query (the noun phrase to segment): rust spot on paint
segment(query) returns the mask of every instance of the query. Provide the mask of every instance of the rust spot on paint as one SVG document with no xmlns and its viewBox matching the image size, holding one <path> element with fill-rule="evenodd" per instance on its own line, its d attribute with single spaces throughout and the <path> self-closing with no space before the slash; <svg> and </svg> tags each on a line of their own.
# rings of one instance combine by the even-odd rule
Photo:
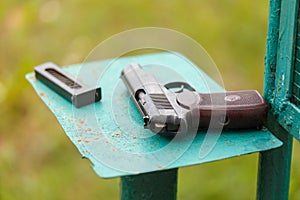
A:
<svg viewBox="0 0 300 200">
<path fill-rule="evenodd" d="M 121 136 L 121 133 L 117 132 L 113 134 L 113 137 L 117 137 Z"/>
<path fill-rule="evenodd" d="M 85 128 L 85 132 L 91 132 L 93 130 L 91 128 L 87 128 L 86 130 Z"/>
<path fill-rule="evenodd" d="M 78 123 L 81 124 L 85 124 L 87 120 L 86 119 L 85 117 L 84 119 L 82 119 L 78 120 Z"/>
<path fill-rule="evenodd" d="M 89 143 L 92 141 L 88 140 L 84 140 L 83 142 L 88 144 Z"/>
<path fill-rule="evenodd" d="M 74 122 L 74 119 L 68 118 L 67 121 L 70 122 Z"/>
<path fill-rule="evenodd" d="M 79 139 L 76 141 L 80 143 L 81 142 L 87 143 L 87 144 L 91 142 L 90 140 L 85 140 Z"/>
<path fill-rule="evenodd" d="M 45 93 L 41 92 L 38 94 L 43 97 L 46 96 Z"/>
</svg>

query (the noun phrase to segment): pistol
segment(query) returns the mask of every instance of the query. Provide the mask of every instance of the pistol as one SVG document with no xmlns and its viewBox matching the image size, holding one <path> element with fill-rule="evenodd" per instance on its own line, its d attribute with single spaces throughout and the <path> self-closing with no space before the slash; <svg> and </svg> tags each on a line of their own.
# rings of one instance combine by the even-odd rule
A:
<svg viewBox="0 0 300 200">
<path fill-rule="evenodd" d="M 184 130 L 188 130 L 190 126 L 196 126 L 197 130 L 209 128 L 240 129 L 246 129 L 262 127 L 266 117 L 267 106 L 263 98 L 256 90 L 234 91 L 214 93 L 202 93 L 196 92 L 194 88 L 186 82 L 175 82 L 163 85 L 153 76 L 149 73 L 143 70 L 139 64 L 132 64 L 122 69 L 121 78 L 129 92 L 135 104 L 143 118 L 144 124 L 144 128 L 149 129 L 156 133 L 173 133 L 184 132 Z M 174 87 L 179 88 L 179 91 L 174 91 Z"/>
</svg>

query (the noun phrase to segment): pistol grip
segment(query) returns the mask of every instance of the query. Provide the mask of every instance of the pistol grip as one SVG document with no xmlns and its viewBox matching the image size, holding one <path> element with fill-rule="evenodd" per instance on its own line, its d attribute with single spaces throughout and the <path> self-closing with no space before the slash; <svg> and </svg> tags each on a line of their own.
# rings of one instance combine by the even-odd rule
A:
<svg viewBox="0 0 300 200">
<path fill-rule="evenodd" d="M 217 93 L 205 94 L 199 93 L 201 100 L 199 107 L 200 115 L 200 119 L 199 128 L 207 128 L 210 124 L 210 127 L 218 127 L 223 126 L 223 128 L 235 129 L 239 129 L 261 127 L 264 123 L 266 116 L 267 106 L 263 98 L 257 91 L 253 90 L 246 91 L 236 91 L 221 93 Z M 210 122 L 216 123 L 211 125 Z"/>
</svg>

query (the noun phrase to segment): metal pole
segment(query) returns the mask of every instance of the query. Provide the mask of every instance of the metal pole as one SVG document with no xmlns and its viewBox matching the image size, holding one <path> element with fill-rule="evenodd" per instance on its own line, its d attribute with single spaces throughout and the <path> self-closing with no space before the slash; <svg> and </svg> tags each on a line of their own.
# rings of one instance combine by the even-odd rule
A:
<svg viewBox="0 0 300 200">
<path fill-rule="evenodd" d="M 257 200 L 284 200 L 288 199 L 290 178 L 290 171 L 292 150 L 293 136 L 290 134 L 279 125 L 274 115 L 273 105 L 274 103 L 274 91 L 279 90 L 276 86 L 276 75 L 278 79 L 277 68 L 283 67 L 278 64 L 278 56 L 282 56 L 279 44 L 279 38 L 280 22 L 286 23 L 288 17 L 294 18 L 293 14 L 287 11 L 287 9 L 294 6 L 291 1 L 270 0 L 269 17 L 267 40 L 267 49 L 265 63 L 265 81 L 264 96 L 269 105 L 269 109 L 267 126 L 270 131 L 283 142 L 283 146 L 279 148 L 270 150 L 268 151 L 260 152 L 258 168 Z M 285 38 L 286 42 L 283 38 L 281 41 L 286 44 L 282 44 L 281 49 L 289 48 L 289 38 Z M 288 12 L 282 17 L 285 19 L 280 20 L 282 12 Z M 282 11 L 282 3 L 288 4 L 286 6 Z M 284 32 L 286 27 L 292 24 L 287 24 L 284 28 Z M 280 99 L 275 101 L 281 101 Z"/>
<path fill-rule="evenodd" d="M 287 200 L 289 193 L 290 174 L 291 158 L 292 152 L 293 136 L 288 133 L 271 117 L 268 123 L 273 122 L 271 127 L 269 125 L 269 130 L 281 140 L 284 144 L 280 148 L 274 149 L 268 151 L 260 152 L 259 162 L 258 167 L 258 175 L 257 196 L 257 200 Z"/>
<path fill-rule="evenodd" d="M 172 169 L 170 170 L 154 172 L 138 175 L 127 176 L 121 177 L 121 186 L 120 184 L 121 192 L 121 200 L 141 200 L 139 199 L 148 200 L 176 200 L 177 190 L 177 169 Z"/>
</svg>

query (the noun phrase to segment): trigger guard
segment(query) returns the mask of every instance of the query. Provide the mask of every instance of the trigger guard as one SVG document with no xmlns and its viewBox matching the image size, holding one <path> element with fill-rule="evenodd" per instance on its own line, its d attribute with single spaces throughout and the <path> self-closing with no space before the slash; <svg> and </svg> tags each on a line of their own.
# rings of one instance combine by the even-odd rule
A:
<svg viewBox="0 0 300 200">
<path fill-rule="evenodd" d="M 163 86 L 166 87 L 168 89 L 176 88 L 180 88 L 176 91 L 175 92 L 175 93 L 179 93 L 183 92 L 184 89 L 186 89 L 190 91 L 196 91 L 191 85 L 185 82 L 169 82 L 171 83 L 167 83 Z"/>
</svg>

